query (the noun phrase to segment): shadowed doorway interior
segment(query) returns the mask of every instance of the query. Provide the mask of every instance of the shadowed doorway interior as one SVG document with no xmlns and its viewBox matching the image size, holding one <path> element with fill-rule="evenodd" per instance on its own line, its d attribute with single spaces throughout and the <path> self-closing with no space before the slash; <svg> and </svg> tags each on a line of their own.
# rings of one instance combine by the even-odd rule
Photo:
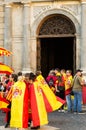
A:
<svg viewBox="0 0 86 130">
<path fill-rule="evenodd" d="M 43 74 L 44 77 L 46 77 L 51 69 L 59 68 L 62 69 L 72 69 L 70 70 L 74 71 L 75 61 L 75 48 L 76 48 L 75 46 L 74 37 L 62 37 L 60 38 L 42 38 L 40 39 L 41 55 L 40 53 L 41 59 L 41 70 Z"/>
</svg>

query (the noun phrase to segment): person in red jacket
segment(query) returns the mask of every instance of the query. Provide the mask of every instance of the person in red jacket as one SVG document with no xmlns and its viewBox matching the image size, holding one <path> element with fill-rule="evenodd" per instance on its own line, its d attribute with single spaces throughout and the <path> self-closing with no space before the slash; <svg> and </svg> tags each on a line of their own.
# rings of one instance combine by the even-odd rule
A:
<svg viewBox="0 0 86 130">
<path fill-rule="evenodd" d="M 51 71 L 50 72 L 48 76 L 47 75 L 46 81 L 51 89 L 55 94 L 56 90 L 55 92 L 55 87 L 57 84 L 57 77 L 55 76 L 55 72 Z"/>
</svg>

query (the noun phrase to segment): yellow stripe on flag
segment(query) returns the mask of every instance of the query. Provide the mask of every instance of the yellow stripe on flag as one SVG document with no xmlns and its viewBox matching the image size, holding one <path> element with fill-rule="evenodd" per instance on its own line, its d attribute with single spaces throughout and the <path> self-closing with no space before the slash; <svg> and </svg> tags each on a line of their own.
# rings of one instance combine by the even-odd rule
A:
<svg viewBox="0 0 86 130">
<path fill-rule="evenodd" d="M 43 125 L 48 124 L 47 114 L 44 101 L 43 98 L 43 97 L 40 86 L 38 86 L 38 82 L 34 82 L 34 86 L 36 98 L 38 109 L 39 117 L 40 121 L 40 125 Z"/>
<path fill-rule="evenodd" d="M 57 101 L 57 99 L 55 95 L 54 94 L 47 85 L 46 83 L 46 85 L 42 85 L 42 89 L 47 98 L 47 99 L 49 102 L 53 110 L 53 111 L 60 108 L 62 105 L 63 104 L 59 101 Z"/>
<path fill-rule="evenodd" d="M 0 109 L 5 108 L 7 108 L 8 105 L 9 104 L 2 101 L 0 101 Z"/>
</svg>

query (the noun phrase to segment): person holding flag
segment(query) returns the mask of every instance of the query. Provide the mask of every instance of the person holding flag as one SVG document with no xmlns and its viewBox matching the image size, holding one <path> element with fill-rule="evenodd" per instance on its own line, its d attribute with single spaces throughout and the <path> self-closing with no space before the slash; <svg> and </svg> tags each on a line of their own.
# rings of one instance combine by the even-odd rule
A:
<svg viewBox="0 0 86 130">
<path fill-rule="evenodd" d="M 65 102 L 64 100 L 60 99 L 60 98 L 55 96 L 55 95 L 49 87 L 45 80 L 41 74 L 41 73 L 37 71 L 36 76 L 34 73 L 30 73 L 29 82 L 30 82 L 29 89 L 30 104 L 31 112 L 32 122 L 33 126 L 32 124 L 33 128 L 32 126 L 31 129 L 36 129 L 40 128 L 40 126 L 48 124 L 48 118 L 47 113 L 50 112 L 51 112 L 60 108 Z"/>
<path fill-rule="evenodd" d="M 28 124 L 29 118 L 32 122 L 32 126 L 31 129 L 36 129 L 40 128 L 40 126 L 47 124 L 48 124 L 48 118 L 47 113 L 59 109 L 65 102 L 65 101 L 55 96 L 55 95 L 49 87 L 42 75 L 38 75 L 38 76 L 31 72 L 31 73 L 28 74 L 29 79 L 28 78 L 22 79 L 16 82 L 13 86 L 12 98 L 11 115 L 10 127 L 20 128 L 19 129 L 19 130 L 26 129 L 28 128 Z M 25 80 L 25 79 L 29 81 L 27 86 Z M 29 113 L 29 110 L 31 110 L 31 113 Z"/>
<path fill-rule="evenodd" d="M 18 81 L 13 85 L 12 96 L 11 110 L 11 114 L 10 127 L 18 128 L 20 130 L 24 129 L 26 130 L 28 127 L 28 108 L 29 110 L 28 105 L 28 101 L 29 95 L 28 88 L 25 82 L 24 81 L 24 77 L 22 76 L 20 76 Z"/>
</svg>

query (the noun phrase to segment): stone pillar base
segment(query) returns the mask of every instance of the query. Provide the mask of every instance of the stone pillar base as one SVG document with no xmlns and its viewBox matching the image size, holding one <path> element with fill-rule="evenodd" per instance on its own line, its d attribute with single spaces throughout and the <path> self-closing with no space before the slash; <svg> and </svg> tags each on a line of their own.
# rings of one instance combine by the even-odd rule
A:
<svg viewBox="0 0 86 130">
<path fill-rule="evenodd" d="M 80 69 L 82 70 L 83 78 L 85 81 L 86 83 L 86 69 Z"/>
<path fill-rule="evenodd" d="M 86 69 L 80 69 L 82 70 L 82 73 L 85 77 L 86 75 Z"/>
<path fill-rule="evenodd" d="M 33 71 L 29 68 L 23 68 L 22 72 L 23 74 L 32 72 Z"/>
</svg>

